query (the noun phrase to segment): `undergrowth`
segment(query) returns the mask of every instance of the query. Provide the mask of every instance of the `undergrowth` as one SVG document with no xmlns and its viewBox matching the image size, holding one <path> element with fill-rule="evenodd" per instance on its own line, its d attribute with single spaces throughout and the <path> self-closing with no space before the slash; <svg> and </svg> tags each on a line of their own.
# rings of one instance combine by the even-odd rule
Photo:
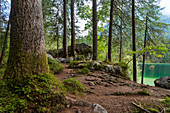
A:
<svg viewBox="0 0 170 113">
<path fill-rule="evenodd" d="M 87 68 L 82 68 L 84 69 L 78 70 L 79 75 L 80 74 L 87 74 L 91 71 Z"/>
<path fill-rule="evenodd" d="M 53 74 L 57 74 L 61 72 L 62 70 L 63 72 L 64 66 L 60 63 L 58 62 L 54 59 L 48 57 L 48 62 L 50 69 Z"/>
<path fill-rule="evenodd" d="M 77 95 L 78 94 L 82 95 L 80 94 L 84 94 L 82 93 L 86 90 L 85 89 L 84 85 L 83 85 L 77 80 L 70 78 L 68 79 L 63 81 L 64 85 L 64 86 L 68 92 L 72 92 L 70 93 L 75 94 Z"/>
<path fill-rule="evenodd" d="M 48 111 L 52 112 L 54 110 L 58 110 L 63 107 L 64 107 L 65 101 L 65 90 L 62 83 L 56 78 L 51 74 L 45 74 L 29 75 L 29 74 L 21 77 L 15 78 L 9 78 L 5 80 L 1 80 L 0 88 L 1 86 L 0 93 L 0 112 L 50 112 Z"/>
</svg>

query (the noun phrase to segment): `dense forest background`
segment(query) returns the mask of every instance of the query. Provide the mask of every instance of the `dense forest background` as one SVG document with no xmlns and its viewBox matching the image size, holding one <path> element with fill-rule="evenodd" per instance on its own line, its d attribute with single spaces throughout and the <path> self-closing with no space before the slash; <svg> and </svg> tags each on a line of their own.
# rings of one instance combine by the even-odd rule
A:
<svg viewBox="0 0 170 113">
<path fill-rule="evenodd" d="M 155 0 L 150 1 L 146 0 L 138 0 L 136 3 L 136 8 L 135 12 L 136 18 L 136 33 L 137 61 L 142 63 L 142 56 L 143 52 L 147 53 L 146 63 L 170 63 L 170 53 L 169 49 L 168 44 L 170 44 L 170 31 L 168 30 L 170 22 L 170 16 L 164 15 L 161 14 L 162 9 L 159 5 L 159 1 Z M 131 24 L 132 24 L 131 19 L 131 0 L 122 1 L 124 0 L 114 1 L 113 16 L 113 43 L 112 48 L 113 46 L 112 54 L 113 52 L 112 58 L 114 62 L 120 61 L 120 54 L 121 54 L 121 58 L 123 62 L 127 62 L 131 61 L 133 52 L 132 53 Z M 46 50 L 56 49 L 57 50 L 62 48 L 63 34 L 63 0 L 43 0 L 43 10 L 44 22 L 46 41 Z M 76 44 L 80 43 L 84 43 L 92 46 L 92 39 L 93 35 L 92 30 L 92 1 L 88 0 L 78 0 L 74 1 L 75 17 L 75 42 Z M 107 59 L 107 55 L 108 51 L 107 49 L 108 43 L 109 27 L 110 5 L 110 1 L 106 0 L 100 0 L 97 4 L 97 20 L 98 24 L 97 28 L 98 48 L 98 59 L 103 61 Z M 7 25 L 9 17 L 10 8 L 10 4 L 6 1 L 2 0 L 2 8 L 1 28 L 0 51 L 2 51 L 3 44 Z M 67 46 L 71 45 L 71 1 L 67 1 Z M 147 46 L 144 50 L 143 47 L 144 43 L 143 43 L 145 32 L 146 17 L 149 20 L 148 25 L 147 42 Z M 6 52 L 6 56 L 8 56 L 9 48 Z M 9 47 L 9 38 L 7 44 L 8 44 L 7 48 Z M 120 53 L 120 48 L 122 49 Z M 7 58 L 3 60 L 7 60 Z"/>
</svg>

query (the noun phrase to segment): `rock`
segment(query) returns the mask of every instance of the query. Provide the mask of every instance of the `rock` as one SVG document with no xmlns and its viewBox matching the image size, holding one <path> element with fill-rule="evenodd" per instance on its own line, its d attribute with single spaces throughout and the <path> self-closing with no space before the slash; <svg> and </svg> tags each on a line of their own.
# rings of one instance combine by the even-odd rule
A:
<svg viewBox="0 0 170 113">
<path fill-rule="evenodd" d="M 97 81 L 97 79 L 95 78 L 85 78 L 86 81 Z"/>
<path fill-rule="evenodd" d="M 93 106 L 91 105 L 93 104 L 88 101 L 84 100 L 79 100 L 75 102 L 74 105 L 77 106 L 89 107 Z"/>
<path fill-rule="evenodd" d="M 53 57 L 53 56 L 47 53 L 47 58 L 55 59 Z"/>
<path fill-rule="evenodd" d="M 72 57 L 67 57 L 66 59 L 66 63 L 70 63 L 69 62 L 74 60 L 74 58 Z"/>
<path fill-rule="evenodd" d="M 115 69 L 114 69 L 113 65 L 106 65 L 104 68 L 105 72 L 114 73 L 115 73 Z"/>
<path fill-rule="evenodd" d="M 94 104 L 93 106 L 94 110 L 95 113 L 107 113 L 107 112 L 102 106 L 98 104 Z"/>
<path fill-rule="evenodd" d="M 115 66 L 114 68 L 117 74 L 120 74 L 122 72 L 122 68 L 119 66 Z"/>
<path fill-rule="evenodd" d="M 170 89 L 170 76 L 164 76 L 166 77 L 162 77 L 160 78 L 155 80 L 154 82 L 155 86 L 165 88 Z"/>
<path fill-rule="evenodd" d="M 76 54 L 81 55 L 83 55 L 87 57 L 87 56 L 91 56 L 88 58 L 91 59 L 92 54 L 92 50 L 91 46 L 86 45 L 85 43 L 80 43 L 82 44 L 75 44 L 75 50 Z M 57 51 L 56 49 L 47 51 L 47 53 L 51 54 L 54 58 L 59 57 L 63 57 L 63 49 L 64 48 L 60 49 Z M 68 46 L 68 56 L 71 56 L 71 46 Z"/>
<path fill-rule="evenodd" d="M 56 58 L 57 61 L 64 63 L 66 63 L 66 58 Z"/>
<path fill-rule="evenodd" d="M 88 82 L 88 85 L 90 86 L 94 86 L 96 85 L 92 82 Z"/>
</svg>

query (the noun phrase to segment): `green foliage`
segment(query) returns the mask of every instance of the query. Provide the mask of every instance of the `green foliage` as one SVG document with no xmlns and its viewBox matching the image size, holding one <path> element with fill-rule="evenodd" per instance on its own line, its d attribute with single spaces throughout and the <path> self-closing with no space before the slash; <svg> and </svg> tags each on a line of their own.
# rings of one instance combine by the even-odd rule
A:
<svg viewBox="0 0 170 113">
<path fill-rule="evenodd" d="M 83 55 L 78 55 L 76 58 L 76 60 L 80 60 L 81 61 L 85 60 L 85 56 Z"/>
<path fill-rule="evenodd" d="M 64 90 L 65 90 L 62 83 L 53 75 L 51 74 L 40 74 L 34 75 L 26 74 L 21 77 L 11 78 L 9 78 L 5 80 L 1 80 L 0 88 L 1 86 L 0 93 L 0 112 L 30 112 L 28 111 L 37 112 L 41 112 L 50 111 L 54 109 L 57 109 L 62 108 L 65 102 Z M 41 110 L 46 110 L 44 111 L 39 111 Z"/>
<path fill-rule="evenodd" d="M 2 79 L 5 72 L 5 68 L 0 68 L 0 79 Z"/>
<path fill-rule="evenodd" d="M 156 109 L 152 108 L 145 108 L 148 110 L 152 112 L 153 113 L 157 113 L 160 112 Z"/>
<path fill-rule="evenodd" d="M 70 61 L 69 66 L 70 67 L 74 67 L 78 65 L 79 63 L 79 61 L 73 60 L 74 61 Z"/>
<path fill-rule="evenodd" d="M 87 74 L 91 71 L 87 68 L 82 68 L 84 69 L 78 70 L 79 75 L 80 74 Z"/>
<path fill-rule="evenodd" d="M 151 96 L 151 93 L 149 91 L 145 90 L 141 90 L 141 91 L 136 92 L 136 94 L 146 96 Z"/>
<path fill-rule="evenodd" d="M 168 106 L 170 106 L 170 97 L 166 97 L 163 101 L 160 102 L 163 103 L 167 105 Z"/>
<path fill-rule="evenodd" d="M 61 72 L 62 70 L 63 72 L 64 66 L 58 62 L 54 59 L 48 57 L 48 63 L 51 71 L 55 74 L 57 74 Z"/>
<path fill-rule="evenodd" d="M 78 80 L 77 80 L 70 78 L 66 80 L 64 80 L 63 84 L 64 82 L 64 88 L 65 86 L 66 90 L 74 94 L 82 94 L 85 90 L 84 84 L 83 86 Z"/>
</svg>

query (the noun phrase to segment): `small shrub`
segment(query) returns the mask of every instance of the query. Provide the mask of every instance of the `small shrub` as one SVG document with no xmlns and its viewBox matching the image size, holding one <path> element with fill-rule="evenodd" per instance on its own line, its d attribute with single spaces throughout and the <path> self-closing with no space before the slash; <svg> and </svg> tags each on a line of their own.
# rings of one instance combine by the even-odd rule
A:
<svg viewBox="0 0 170 113">
<path fill-rule="evenodd" d="M 150 96 L 152 94 L 148 91 L 146 90 L 143 90 L 136 92 L 136 94 L 146 96 Z"/>
<path fill-rule="evenodd" d="M 80 92 L 80 94 L 84 92 L 85 90 L 84 84 L 83 86 L 78 80 L 77 80 L 70 78 L 66 80 L 65 79 L 63 83 L 65 88 L 66 88 L 66 91 L 71 92 L 73 94 L 79 94 Z"/>
<path fill-rule="evenodd" d="M 60 63 L 55 60 L 56 59 L 48 58 L 48 63 L 51 71 L 55 74 L 57 74 L 61 72 L 62 70 L 63 72 L 64 66 Z"/>
<path fill-rule="evenodd" d="M 82 68 L 84 69 L 78 70 L 79 75 L 80 74 L 87 74 L 91 71 L 87 68 Z"/>
</svg>

